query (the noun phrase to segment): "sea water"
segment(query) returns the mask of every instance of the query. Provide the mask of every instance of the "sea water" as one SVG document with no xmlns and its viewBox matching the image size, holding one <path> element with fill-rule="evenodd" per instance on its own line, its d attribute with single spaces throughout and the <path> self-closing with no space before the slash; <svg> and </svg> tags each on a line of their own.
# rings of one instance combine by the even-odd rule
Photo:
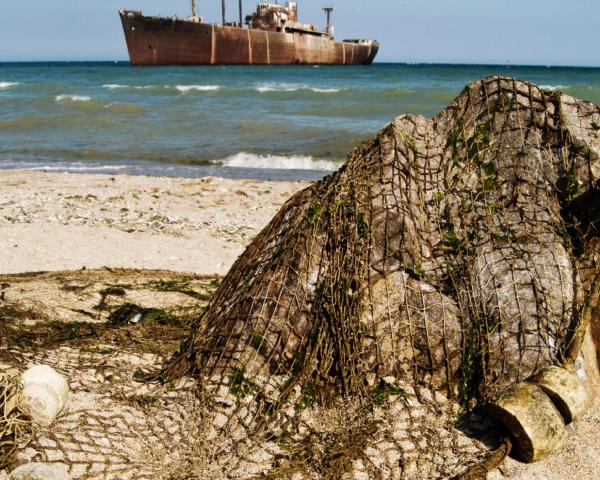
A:
<svg viewBox="0 0 600 480">
<path fill-rule="evenodd" d="M 442 110 L 469 82 L 485 76 L 498 74 L 532 81 L 549 90 L 560 90 L 579 98 L 600 103 L 600 69 L 584 68 L 381 64 L 367 66 L 298 66 L 132 67 L 127 63 L 0 63 L 0 169 L 26 168 L 39 170 L 117 173 L 195 177 L 211 175 L 233 178 L 287 179 L 316 179 L 338 168 L 344 161 L 348 152 L 373 135 L 400 113 L 418 114 L 430 117 Z"/>
</svg>

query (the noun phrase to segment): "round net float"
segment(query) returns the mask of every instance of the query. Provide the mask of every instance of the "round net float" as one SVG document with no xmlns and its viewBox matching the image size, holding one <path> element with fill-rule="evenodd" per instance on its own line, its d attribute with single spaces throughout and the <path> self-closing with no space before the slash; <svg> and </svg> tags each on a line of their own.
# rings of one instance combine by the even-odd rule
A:
<svg viewBox="0 0 600 480">
<path fill-rule="evenodd" d="M 7 478 L 7 480 L 69 480 L 70 478 L 66 466 L 63 464 L 35 463 L 30 463 L 19 466 L 11 472 Z"/>
<path fill-rule="evenodd" d="M 65 406 L 69 396 L 69 387 L 65 378 L 49 366 L 41 365 L 37 365 L 27 370 L 22 376 L 23 396 L 21 406 L 26 413 L 30 415 L 32 423 L 45 426 L 49 426 L 57 417 Z"/>
<path fill-rule="evenodd" d="M 561 367 L 551 366 L 544 370 L 536 377 L 535 381 L 550 398 L 563 417 L 566 424 L 568 424 L 577 419 L 585 410 L 588 400 L 587 393 L 583 385 L 577 377 Z"/>
<path fill-rule="evenodd" d="M 561 415 L 550 399 L 544 392 L 540 386 L 530 383 L 520 383 L 509 388 L 491 408 L 491 413 L 509 430 L 513 437 L 514 453 L 522 460 L 528 463 L 536 462 L 551 454 L 556 448 L 560 446 L 566 435 L 565 425 Z"/>
</svg>

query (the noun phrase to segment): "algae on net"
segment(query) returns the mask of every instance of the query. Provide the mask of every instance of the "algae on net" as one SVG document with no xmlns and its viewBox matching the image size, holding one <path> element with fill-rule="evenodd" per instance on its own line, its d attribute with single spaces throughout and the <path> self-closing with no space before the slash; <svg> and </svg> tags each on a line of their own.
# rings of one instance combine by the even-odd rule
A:
<svg viewBox="0 0 600 480">
<path fill-rule="evenodd" d="M 506 451 L 503 434 L 478 407 L 549 364 L 568 364 L 578 352 L 582 332 L 597 302 L 597 192 L 599 107 L 513 79 L 494 77 L 470 84 L 446 110 L 433 119 L 402 115 L 351 154 L 342 170 L 294 196 L 246 250 L 220 285 L 205 313 L 194 321 L 191 334 L 161 373 L 162 386 L 134 382 L 135 370 L 152 371 L 176 347 L 169 347 L 184 331 L 157 309 L 149 321 L 107 323 L 108 311 L 137 312 L 143 304 L 126 288 L 119 272 L 119 290 L 106 290 L 113 279 L 89 300 L 84 321 L 101 324 L 88 329 L 75 322 L 67 331 L 41 321 L 38 328 L 56 332 L 45 341 L 19 334 L 35 345 L 2 345 L 0 357 L 17 368 L 31 362 L 50 364 L 71 378 L 75 402 L 49 435 L 39 431 L 19 460 L 57 459 L 68 464 L 71 477 L 142 478 L 443 478 L 461 474 L 501 445 L 499 459 Z M 155 301 L 177 289 L 179 308 L 198 300 L 186 290 L 190 279 L 150 272 L 151 307 L 168 308 Z M 472 474 L 480 474 L 499 457 L 495 455 Z M 180 309 L 164 311 L 178 316 Z"/>
<path fill-rule="evenodd" d="M 597 287 L 595 223 L 573 206 L 595 188 L 600 172 L 600 140 L 593 126 L 600 121 L 599 107 L 510 78 L 490 77 L 469 85 L 450 106 L 432 120 L 403 114 L 350 154 L 344 168 L 292 197 L 232 267 L 204 315 L 195 322 L 191 335 L 164 371 L 172 377 L 194 373 L 207 391 L 236 388 L 237 373 L 243 368 L 245 381 L 252 382 L 252 400 L 228 409 L 227 417 L 250 432 L 259 425 L 266 428 L 282 415 L 292 423 L 308 396 L 323 406 L 343 398 L 370 404 L 383 378 L 400 391 L 408 386 L 421 405 L 453 404 L 466 413 L 496 398 L 507 386 L 524 380 L 548 365 L 570 363 L 577 354 L 585 326 L 586 293 Z M 403 444 L 399 433 L 392 442 L 400 454 L 394 461 L 372 461 L 364 468 L 378 475 L 411 475 L 413 460 L 430 476 L 454 475 L 465 465 L 435 461 L 431 446 L 461 454 L 459 447 L 428 440 Z M 405 430 L 409 432 L 426 420 L 410 417 Z M 366 449 L 347 461 L 365 465 Z M 410 400 L 400 410 L 410 413 Z"/>
</svg>

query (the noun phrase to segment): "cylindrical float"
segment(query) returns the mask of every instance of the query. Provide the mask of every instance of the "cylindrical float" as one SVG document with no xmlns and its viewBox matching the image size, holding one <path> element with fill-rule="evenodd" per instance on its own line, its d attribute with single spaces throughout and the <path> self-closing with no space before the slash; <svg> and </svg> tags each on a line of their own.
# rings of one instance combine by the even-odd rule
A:
<svg viewBox="0 0 600 480">
<path fill-rule="evenodd" d="M 57 417 L 66 405 L 69 394 L 69 387 L 65 378 L 49 366 L 41 365 L 37 365 L 27 370 L 22 376 L 23 394 L 21 406 L 24 412 L 30 415 L 32 423 L 47 426 L 51 424 Z"/>
<path fill-rule="evenodd" d="M 544 392 L 540 386 L 530 383 L 521 383 L 513 386 L 506 391 L 491 408 L 492 414 L 512 433 L 514 442 L 514 452 L 524 461 L 529 463 L 537 461 L 549 455 L 562 443 L 566 433 L 564 421 L 561 415 L 550 399 Z"/>
<path fill-rule="evenodd" d="M 584 412 L 588 402 L 588 397 L 584 386 L 577 377 L 561 367 L 553 366 L 547 368 L 537 375 L 535 381 L 544 391 L 550 398 L 562 415 L 567 424 L 575 420 Z"/>
</svg>

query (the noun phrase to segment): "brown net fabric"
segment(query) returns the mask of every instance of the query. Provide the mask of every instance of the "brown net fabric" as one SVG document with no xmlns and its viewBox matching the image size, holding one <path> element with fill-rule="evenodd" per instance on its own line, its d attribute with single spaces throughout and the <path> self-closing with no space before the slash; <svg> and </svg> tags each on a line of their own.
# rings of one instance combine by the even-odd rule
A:
<svg viewBox="0 0 600 480">
<path fill-rule="evenodd" d="M 490 451 L 502 446 L 503 433 L 475 407 L 495 398 L 504 388 L 551 364 L 572 365 L 599 294 L 597 276 L 600 161 L 600 107 L 512 79 L 493 77 L 469 85 L 450 106 L 434 119 L 401 115 L 374 137 L 349 155 L 346 167 L 293 197 L 237 261 L 179 351 L 161 372 L 162 385 L 134 382 L 134 371 L 154 372 L 171 352 L 149 337 L 157 330 L 137 331 L 137 326 L 111 326 L 96 319 L 95 333 L 80 341 L 42 344 L 35 349 L 13 342 L 0 347 L 1 362 L 22 369 L 36 362 L 51 365 L 69 378 L 72 394 L 67 411 L 48 429 L 37 429 L 29 446 L 18 453 L 15 463 L 33 460 L 67 464 L 72 478 L 92 479 L 129 478 L 393 479 L 450 478 L 487 458 Z"/>
<path fill-rule="evenodd" d="M 173 377 L 190 372 L 200 376 L 207 390 L 224 388 L 237 397 L 236 408 L 230 408 L 226 418 L 240 417 L 246 427 L 274 420 L 272 415 L 293 402 L 298 407 L 339 397 L 371 400 L 382 390 L 399 392 L 408 385 L 439 394 L 468 408 L 494 398 L 508 385 L 525 379 L 549 364 L 565 364 L 577 354 L 584 310 L 597 269 L 594 257 L 595 218 L 586 218 L 572 206 L 586 194 L 594 201 L 598 168 L 600 110 L 597 106 L 509 78 L 492 77 L 469 85 L 451 106 L 432 120 L 413 116 L 400 116 L 371 140 L 351 153 L 344 168 L 292 198 L 235 264 L 217 292 L 205 315 L 196 322 L 191 337 L 164 373 Z"/>
<path fill-rule="evenodd" d="M 0 469 L 5 468 L 9 463 L 11 457 L 17 448 L 25 446 L 31 438 L 31 428 L 28 419 L 20 410 L 19 405 L 22 394 L 22 389 L 20 383 L 20 371 L 12 369 L 4 372 L 0 373 Z"/>
</svg>

